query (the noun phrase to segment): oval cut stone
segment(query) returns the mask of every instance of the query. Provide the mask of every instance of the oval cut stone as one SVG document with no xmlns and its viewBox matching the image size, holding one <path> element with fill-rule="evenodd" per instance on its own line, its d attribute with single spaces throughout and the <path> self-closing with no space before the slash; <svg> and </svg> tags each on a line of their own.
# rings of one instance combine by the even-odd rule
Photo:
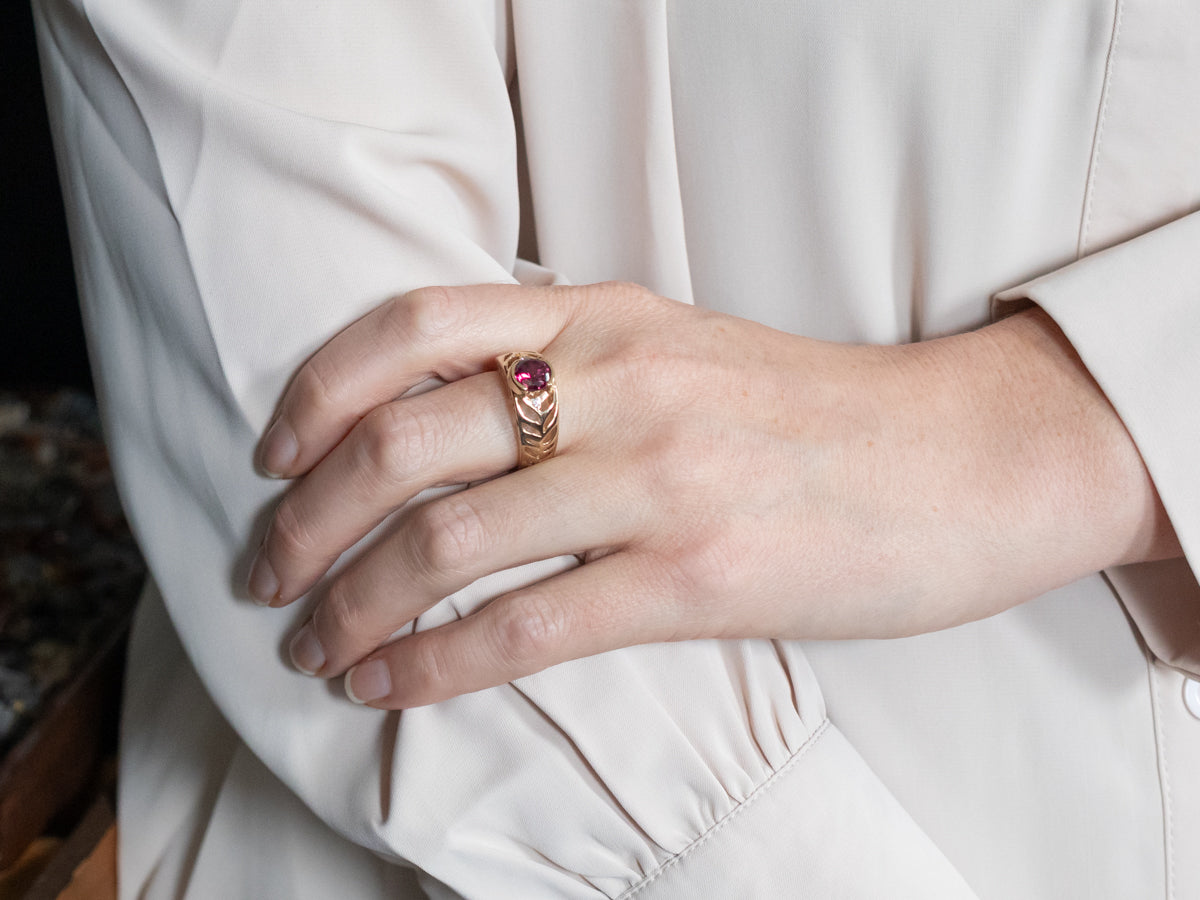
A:
<svg viewBox="0 0 1200 900">
<path fill-rule="evenodd" d="M 521 359 L 513 369 L 513 379 L 526 390 L 533 391 L 543 390 L 548 384 L 551 376 L 551 369 L 547 363 L 539 359 L 526 357 Z"/>
</svg>

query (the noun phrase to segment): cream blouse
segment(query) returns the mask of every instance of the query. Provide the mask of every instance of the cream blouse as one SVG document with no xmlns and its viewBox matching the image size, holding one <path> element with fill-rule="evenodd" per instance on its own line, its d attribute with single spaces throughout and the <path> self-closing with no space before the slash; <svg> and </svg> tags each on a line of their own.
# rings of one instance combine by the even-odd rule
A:
<svg viewBox="0 0 1200 900">
<path fill-rule="evenodd" d="M 334 687 L 293 672 L 280 652 L 305 610 L 258 610 L 241 593 L 245 562 L 282 487 L 253 473 L 253 446 L 291 372 L 335 331 L 389 296 L 426 283 L 620 279 L 791 331 L 839 341 L 907 342 L 981 326 L 1006 303 L 1040 302 L 1064 329 L 1137 441 L 1191 561 L 1200 560 L 1200 253 L 1200 4 L 1154 0 L 757 0 L 341 0 L 35 0 L 49 100 L 97 380 L 124 499 L 153 573 L 131 649 L 120 777 L 122 898 L 622 898 L 1200 898 L 1200 719 L 1188 714 L 1186 673 L 1200 674 L 1200 591 L 1185 560 L 1097 574 L 991 619 L 927 636 L 883 642 L 712 641 L 636 647 L 573 662 L 505 686 L 399 714 L 355 707 Z M 415 628 L 433 627 L 572 562 L 552 560 L 486 578 L 420 617 Z"/>
</svg>

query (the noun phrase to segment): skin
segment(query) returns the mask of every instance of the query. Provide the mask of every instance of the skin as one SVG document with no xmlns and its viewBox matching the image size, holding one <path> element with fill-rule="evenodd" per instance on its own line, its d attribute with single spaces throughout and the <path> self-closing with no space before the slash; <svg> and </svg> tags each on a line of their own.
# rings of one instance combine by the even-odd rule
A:
<svg viewBox="0 0 1200 900">
<path fill-rule="evenodd" d="M 1104 567 L 1179 555 L 1179 546 L 1144 464 L 1122 423 L 1053 321 L 1035 308 L 971 333 L 905 346 L 842 345 L 816 341 L 662 298 L 634 284 L 542 288 L 499 285 L 421 289 L 388 302 L 338 334 L 297 373 L 260 447 L 259 465 L 274 476 L 298 479 L 279 505 L 251 572 L 250 592 L 259 602 L 284 607 L 315 586 L 337 557 L 424 488 L 503 476 L 406 510 L 392 530 L 338 573 L 291 646 L 296 666 L 324 679 L 345 674 L 350 699 L 389 709 L 423 705 L 518 678 L 559 662 L 637 643 L 705 638 L 887 638 L 932 631 L 992 615 Z M 511 349 L 537 349 L 553 362 L 562 408 L 557 457 L 514 472 L 517 444 L 494 357 Z M 579 554 L 584 565 L 492 601 L 470 617 L 386 643 L 394 632 L 443 598 L 486 574 L 560 554 Z M 425 394 L 393 400 L 432 375 L 449 383 Z"/>
</svg>

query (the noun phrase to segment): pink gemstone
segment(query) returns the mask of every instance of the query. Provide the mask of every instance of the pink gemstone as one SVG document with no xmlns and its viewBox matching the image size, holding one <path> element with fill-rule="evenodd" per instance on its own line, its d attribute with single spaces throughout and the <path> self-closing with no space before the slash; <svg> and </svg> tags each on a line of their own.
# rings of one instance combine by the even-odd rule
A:
<svg viewBox="0 0 1200 900">
<path fill-rule="evenodd" d="M 551 375 L 551 369 L 547 363 L 539 359 L 526 357 L 521 359 L 513 369 L 513 379 L 525 389 L 531 391 L 543 390 L 549 383 Z"/>
</svg>

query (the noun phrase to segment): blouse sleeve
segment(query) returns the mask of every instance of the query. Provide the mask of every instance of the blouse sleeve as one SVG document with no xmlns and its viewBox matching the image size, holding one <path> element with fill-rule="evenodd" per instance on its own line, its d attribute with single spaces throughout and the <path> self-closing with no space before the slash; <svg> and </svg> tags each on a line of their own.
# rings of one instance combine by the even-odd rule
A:
<svg viewBox="0 0 1200 900">
<path fill-rule="evenodd" d="M 1200 32 L 1200 4 L 1126 4 L 1113 34 L 1083 200 L 1078 261 L 997 295 L 996 310 L 1001 315 L 1020 303 L 1037 302 L 1055 319 L 1122 419 L 1147 466 L 1183 547 L 1184 559 L 1113 568 L 1106 573 L 1154 655 L 1192 677 L 1200 677 L 1200 472 L 1195 449 L 1200 445 L 1200 259 L 1200 121 L 1195 114 L 1200 82 L 1196 40 Z"/>
<path fill-rule="evenodd" d="M 46 84 L 96 379 L 122 497 L 179 640 L 205 691 L 247 747 L 311 810 L 344 837 L 393 861 L 413 864 L 455 896 L 541 898 L 763 896 L 778 884 L 805 883 L 815 895 L 970 898 L 961 877 L 829 721 L 811 669 L 797 645 L 770 642 L 708 642 L 632 648 L 561 666 L 509 685 L 398 714 L 356 707 L 325 683 L 299 675 L 282 661 L 284 643 L 305 609 L 261 610 L 240 596 L 246 558 L 281 488 L 252 469 L 254 445 L 291 372 L 336 331 L 389 296 L 421 285 L 513 280 L 518 227 L 515 136 L 507 89 L 505 5 L 491 0 L 39 0 L 35 4 Z M 443 601 L 416 622 L 423 629 L 468 613 L 489 598 L 572 563 L 559 559 L 496 574 Z"/>
</svg>

